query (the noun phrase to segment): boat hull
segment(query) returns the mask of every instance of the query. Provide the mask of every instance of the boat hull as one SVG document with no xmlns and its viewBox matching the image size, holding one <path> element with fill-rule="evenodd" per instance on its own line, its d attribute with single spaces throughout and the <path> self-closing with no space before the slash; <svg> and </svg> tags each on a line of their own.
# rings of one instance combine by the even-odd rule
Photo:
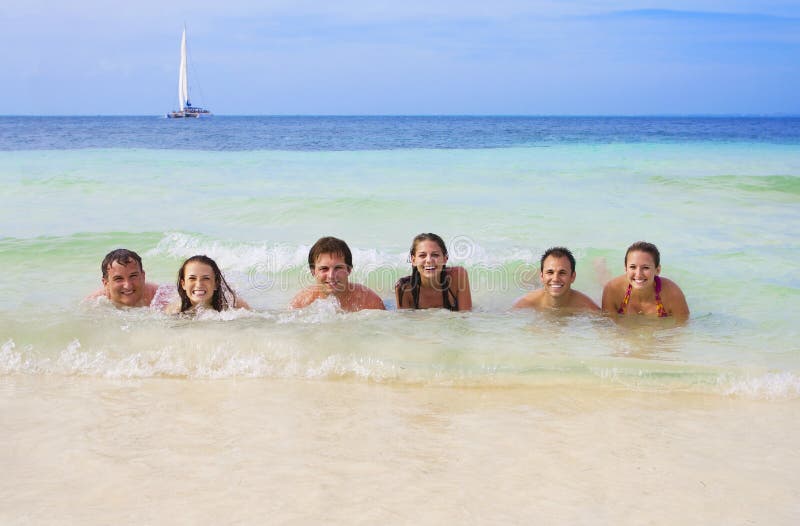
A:
<svg viewBox="0 0 800 526">
<path fill-rule="evenodd" d="M 167 114 L 167 118 L 179 119 L 180 118 L 197 118 L 210 116 L 212 114 L 207 110 L 200 110 L 196 111 L 174 111 Z"/>
</svg>

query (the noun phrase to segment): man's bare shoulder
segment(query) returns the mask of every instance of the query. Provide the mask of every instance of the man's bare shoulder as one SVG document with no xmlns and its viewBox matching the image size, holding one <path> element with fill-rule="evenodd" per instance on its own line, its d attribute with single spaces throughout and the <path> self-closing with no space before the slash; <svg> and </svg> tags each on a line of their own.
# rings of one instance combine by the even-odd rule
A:
<svg viewBox="0 0 800 526">
<path fill-rule="evenodd" d="M 321 297 L 319 289 L 313 285 L 300 290 L 291 301 L 289 305 L 289 309 L 300 309 L 306 307 Z"/>
<path fill-rule="evenodd" d="M 352 294 L 353 302 L 358 308 L 357 310 L 364 309 L 374 309 L 385 310 L 385 305 L 379 296 L 372 289 L 360 284 L 353 284 Z"/>
<path fill-rule="evenodd" d="M 86 302 L 91 302 L 96 300 L 101 297 L 108 297 L 104 288 L 100 288 L 92 293 L 85 297 L 83 301 Z"/>
<path fill-rule="evenodd" d="M 159 285 L 153 283 L 145 282 L 145 288 L 144 299 L 146 304 L 150 305 L 155 297 L 159 290 Z"/>
<path fill-rule="evenodd" d="M 599 312 L 601 309 L 588 295 L 573 289 L 569 304 L 569 308 L 576 310 L 582 310 L 594 312 Z"/>
<path fill-rule="evenodd" d="M 536 309 L 540 308 L 541 297 L 544 293 L 543 289 L 540 289 L 529 292 L 515 302 L 513 306 L 514 309 L 532 308 Z"/>
</svg>

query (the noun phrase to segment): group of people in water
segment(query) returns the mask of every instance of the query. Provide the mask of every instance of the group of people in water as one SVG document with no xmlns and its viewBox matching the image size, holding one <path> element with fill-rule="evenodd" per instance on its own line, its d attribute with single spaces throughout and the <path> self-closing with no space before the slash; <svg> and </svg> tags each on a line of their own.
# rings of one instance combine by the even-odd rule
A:
<svg viewBox="0 0 800 526">
<path fill-rule="evenodd" d="M 639 315 L 663 318 L 671 317 L 681 322 L 689 318 L 689 309 L 683 292 L 675 282 L 660 276 L 660 254 L 655 244 L 639 241 L 628 247 L 625 256 L 625 272 L 605 283 L 600 307 L 589 296 L 571 288 L 576 276 L 576 260 L 566 247 L 553 247 L 544 252 L 540 260 L 540 277 L 542 288 L 531 291 L 518 300 L 512 307 L 569 313 L 592 312 L 623 316 Z M 90 295 L 88 299 L 104 297 L 117 307 L 156 307 L 171 313 L 192 313 L 206 308 L 220 311 L 230 309 L 250 309 L 249 305 L 229 286 L 215 261 L 204 255 L 192 256 L 179 268 L 176 284 L 178 299 L 174 299 L 174 289 L 147 282 L 140 255 L 126 249 L 118 249 L 107 254 L 101 264 L 103 288 Z M 453 311 L 467 311 L 473 309 L 468 273 L 462 266 L 447 267 L 448 251 L 441 237 L 432 233 L 423 233 L 414 238 L 410 250 L 411 274 L 400 279 L 395 286 L 396 304 L 398 309 L 444 308 Z M 291 301 L 290 308 L 301 309 L 320 299 L 335 297 L 342 310 L 351 312 L 366 309 L 385 309 L 384 302 L 374 291 L 363 285 L 348 281 L 353 268 L 351 251 L 345 242 L 335 237 L 323 237 L 312 246 L 308 255 L 308 264 L 315 283 L 301 290 Z"/>
</svg>

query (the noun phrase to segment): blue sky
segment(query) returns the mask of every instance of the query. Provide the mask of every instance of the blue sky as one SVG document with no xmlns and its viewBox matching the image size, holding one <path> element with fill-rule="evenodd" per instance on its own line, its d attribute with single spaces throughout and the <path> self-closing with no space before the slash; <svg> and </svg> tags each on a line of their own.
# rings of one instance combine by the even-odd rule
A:
<svg viewBox="0 0 800 526">
<path fill-rule="evenodd" d="M 47 0 L 5 0 L 0 8 L 0 86 L 0 114 L 85 115 L 112 114 L 153 115 L 166 113 L 177 105 L 177 74 L 180 33 L 185 22 L 189 31 L 190 85 L 193 100 L 219 114 L 522 114 L 534 115 L 751 114 L 800 114 L 800 1 L 787 1 L 607 1 L 465 0 L 388 2 L 344 0 L 333 2 L 312 1 L 200 0 L 193 2 L 76 0 L 72 3 Z"/>
</svg>

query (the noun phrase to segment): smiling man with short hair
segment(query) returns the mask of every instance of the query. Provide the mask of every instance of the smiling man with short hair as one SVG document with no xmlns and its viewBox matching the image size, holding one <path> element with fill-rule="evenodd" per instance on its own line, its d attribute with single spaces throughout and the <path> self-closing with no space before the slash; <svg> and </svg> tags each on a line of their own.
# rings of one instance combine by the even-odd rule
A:
<svg viewBox="0 0 800 526">
<path fill-rule="evenodd" d="M 343 310 L 351 312 L 367 309 L 376 309 L 385 310 L 384 303 L 377 294 L 366 286 L 349 282 L 349 276 L 352 270 L 352 254 L 346 243 L 340 239 L 333 237 L 322 237 L 310 249 L 308 258 L 309 268 L 316 282 L 298 293 L 290 304 L 290 308 L 303 308 L 320 299 L 335 297 Z"/>
<path fill-rule="evenodd" d="M 542 311 L 549 310 L 561 310 L 567 312 L 585 311 L 590 312 L 600 312 L 599 306 L 586 295 L 571 288 L 572 283 L 576 280 L 575 259 L 571 252 L 566 247 L 552 247 L 543 254 L 540 261 L 540 278 L 543 288 L 535 290 L 525 295 L 514 304 L 514 308 L 531 308 Z"/>
<path fill-rule="evenodd" d="M 146 275 L 142 265 L 141 257 L 135 252 L 125 249 L 116 249 L 106 255 L 101 264 L 102 282 L 103 288 L 90 295 L 86 300 L 93 300 L 99 297 L 105 297 L 117 308 L 130 307 L 147 307 L 153 305 L 154 299 L 158 296 L 159 286 L 155 284 L 146 282 Z M 160 306 L 160 300 L 156 302 Z"/>
</svg>

